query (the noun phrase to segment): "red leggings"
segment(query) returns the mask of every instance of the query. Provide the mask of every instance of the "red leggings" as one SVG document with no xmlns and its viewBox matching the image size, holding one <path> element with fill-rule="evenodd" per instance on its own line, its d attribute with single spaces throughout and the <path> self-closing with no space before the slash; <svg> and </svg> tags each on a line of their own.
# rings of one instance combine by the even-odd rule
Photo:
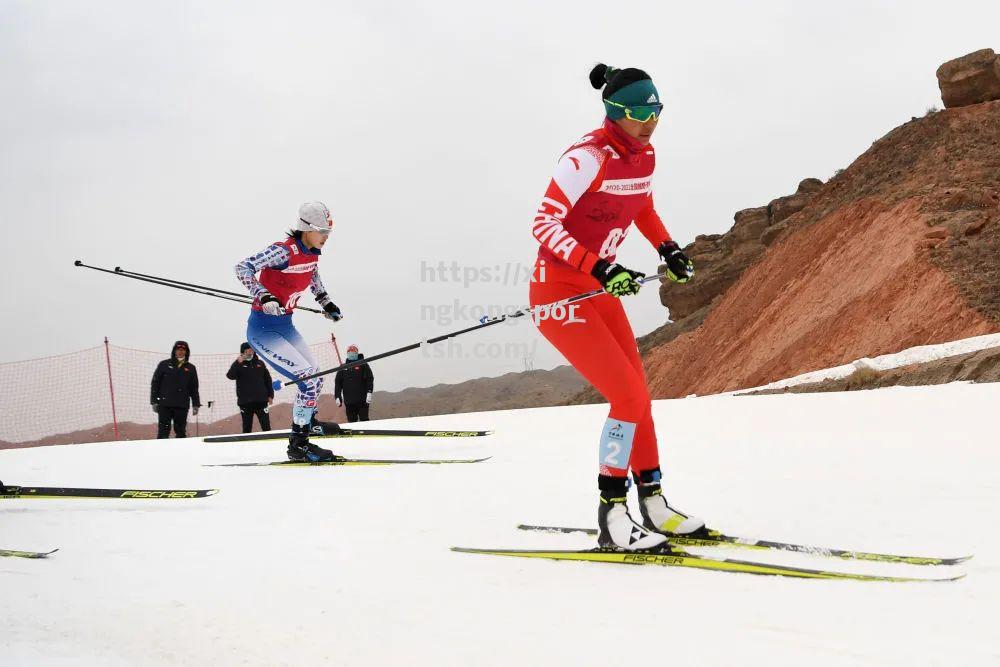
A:
<svg viewBox="0 0 1000 667">
<path fill-rule="evenodd" d="M 628 466 L 635 472 L 654 469 L 659 466 L 658 446 L 651 411 L 651 402 L 641 359 L 632 329 L 619 299 L 605 294 L 574 304 L 562 314 L 555 310 L 549 319 L 536 320 L 539 330 L 563 355 L 569 363 L 610 402 L 609 418 L 636 424 Z M 600 284 L 591 276 L 569 268 L 555 267 L 547 263 L 543 275 L 537 268 L 533 276 L 540 281 L 530 283 L 530 304 L 534 306 L 555 302 L 578 294 L 600 288 Z M 627 475 L 627 470 L 602 467 L 600 473 L 621 476 Z"/>
</svg>

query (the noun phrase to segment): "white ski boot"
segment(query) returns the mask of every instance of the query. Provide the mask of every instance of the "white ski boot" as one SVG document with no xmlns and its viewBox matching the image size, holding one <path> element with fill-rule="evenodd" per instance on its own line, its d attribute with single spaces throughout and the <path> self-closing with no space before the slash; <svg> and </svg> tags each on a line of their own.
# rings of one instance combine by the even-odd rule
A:
<svg viewBox="0 0 1000 667">
<path fill-rule="evenodd" d="M 664 535 L 689 535 L 704 530 L 705 522 L 699 518 L 686 515 L 669 506 L 660 489 L 643 498 L 641 486 L 640 488 L 640 511 L 643 518 L 643 526 L 648 529 Z"/>
<path fill-rule="evenodd" d="M 705 522 L 699 518 L 686 515 L 671 507 L 663 495 L 660 482 L 661 474 L 659 468 L 642 472 L 634 475 L 639 497 L 640 510 L 643 520 L 643 526 L 649 530 L 668 536 L 675 535 L 690 535 L 705 531 Z"/>
<path fill-rule="evenodd" d="M 634 521 L 628 511 L 625 497 L 606 498 L 602 493 L 598 516 L 598 524 L 600 531 L 597 544 L 602 548 L 632 551 L 663 548 L 667 548 L 667 536 L 648 530 Z"/>
</svg>

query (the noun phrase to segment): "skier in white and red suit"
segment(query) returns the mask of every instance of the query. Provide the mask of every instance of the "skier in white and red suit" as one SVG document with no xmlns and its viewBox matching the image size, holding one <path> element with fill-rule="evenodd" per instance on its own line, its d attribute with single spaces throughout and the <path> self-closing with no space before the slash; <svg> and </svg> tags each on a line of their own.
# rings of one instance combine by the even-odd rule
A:
<svg viewBox="0 0 1000 667">
<path fill-rule="evenodd" d="M 284 240 L 275 242 L 236 265 L 235 273 L 254 299 L 247 327 L 247 340 L 256 353 L 280 375 L 295 382 L 298 389 L 292 413 L 293 421 L 287 453 L 290 460 L 308 462 L 328 462 L 342 458 L 308 441 L 309 433 L 335 432 L 340 429 L 335 423 L 316 422 L 315 415 L 323 378 L 301 379 L 320 371 L 308 347 L 292 323 L 292 314 L 300 297 L 309 289 L 327 317 L 335 322 L 342 318 L 341 311 L 330 298 L 320 278 L 318 267 L 321 250 L 333 228 L 333 222 L 328 209 L 321 201 L 302 203 L 298 218 Z"/>
<path fill-rule="evenodd" d="M 534 319 L 541 332 L 610 403 L 610 413 L 599 438 L 599 545 L 608 548 L 635 550 L 661 547 L 670 535 L 705 532 L 704 522 L 671 508 L 662 493 L 657 440 L 651 412 L 651 401 L 635 337 L 619 298 L 638 293 L 644 275 L 614 262 L 617 249 L 633 223 L 667 264 L 669 279 L 682 284 L 694 277 L 694 267 L 668 233 L 654 207 L 651 185 L 655 166 L 655 151 L 649 142 L 664 107 L 649 75 L 638 69 L 615 69 L 602 64 L 594 68 L 589 77 L 594 88 L 601 89 L 606 116 L 603 125 L 587 134 L 562 155 L 533 223 L 533 235 L 541 245 L 530 290 L 530 304 L 537 307 L 602 287 L 608 293 Z M 643 523 L 637 524 L 629 514 L 626 503 L 629 470 L 636 481 Z"/>
</svg>

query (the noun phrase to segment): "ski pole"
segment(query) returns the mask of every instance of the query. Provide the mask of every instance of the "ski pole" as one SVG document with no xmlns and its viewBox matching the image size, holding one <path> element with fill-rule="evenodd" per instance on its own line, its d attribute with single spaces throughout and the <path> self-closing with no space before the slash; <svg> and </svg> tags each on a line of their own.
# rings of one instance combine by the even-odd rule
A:
<svg viewBox="0 0 1000 667">
<path fill-rule="evenodd" d="M 251 304 L 252 300 L 247 296 L 234 297 L 198 288 L 164 282 L 157 280 L 135 276 L 100 267 L 88 265 L 79 260 L 75 260 L 74 265 L 80 267 L 87 268 L 117 276 L 129 278 L 145 282 L 205 295 L 246 304 Z"/>
<path fill-rule="evenodd" d="M 117 267 L 113 270 L 85 264 L 80 260 L 76 260 L 73 265 L 91 269 L 109 274 L 182 290 L 249 305 L 253 303 L 253 299 L 247 295 L 194 284 L 127 271 Z M 298 310 L 315 313 L 323 314 L 323 311 L 303 306 L 297 306 Z"/>
<path fill-rule="evenodd" d="M 199 288 L 220 294 L 233 296 L 242 299 L 250 299 L 250 304 L 254 300 L 247 295 L 248 294 L 232 292 L 215 288 L 192 283 L 188 283 L 172 279 L 159 277 L 147 274 L 126 270 L 116 265 L 114 271 L 119 274 L 140 279 L 151 279 L 157 281 L 161 284 L 169 283 L 169 286 L 177 285 L 178 286 Z M 296 309 L 314 313 L 323 314 L 323 311 L 303 306 L 296 306 Z"/>
<path fill-rule="evenodd" d="M 424 345 L 434 344 L 467 333 L 478 330 L 530 314 L 534 311 L 543 311 L 579 302 L 605 293 L 605 289 L 601 288 L 567 298 L 559 301 L 533 307 L 524 308 L 512 313 L 489 319 L 483 319 L 476 325 L 411 344 L 358 360 L 341 364 L 336 367 L 282 383 L 278 381 L 274 381 L 274 387 L 287 386 L 340 371 L 352 368 L 359 365 L 386 358 L 417 349 Z M 638 279 L 640 284 L 664 278 L 666 274 L 654 274 Z"/>
<path fill-rule="evenodd" d="M 126 275 L 126 277 L 134 277 L 150 279 L 165 283 L 170 283 L 182 286 L 199 288 L 227 295 L 243 298 L 249 298 L 246 293 L 238 293 L 186 282 L 140 273 L 123 269 L 118 265 L 113 269 L 117 273 Z"/>
</svg>

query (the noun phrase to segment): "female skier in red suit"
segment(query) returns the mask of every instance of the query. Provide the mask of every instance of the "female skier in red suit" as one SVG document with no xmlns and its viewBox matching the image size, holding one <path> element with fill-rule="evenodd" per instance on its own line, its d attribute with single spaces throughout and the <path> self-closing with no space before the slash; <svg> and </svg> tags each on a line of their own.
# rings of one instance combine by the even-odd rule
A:
<svg viewBox="0 0 1000 667">
<path fill-rule="evenodd" d="M 615 69 L 602 64 L 594 68 L 589 77 L 594 88 L 601 89 L 606 115 L 603 125 L 582 138 L 562 155 L 534 220 L 533 235 L 540 244 L 537 262 L 544 262 L 544 271 L 536 266 L 535 276 L 541 279 L 530 286 L 530 304 L 536 307 L 601 287 L 608 293 L 579 303 L 564 319 L 535 318 L 540 331 L 610 403 L 610 413 L 601 434 L 599 452 L 599 546 L 630 550 L 660 547 L 671 534 L 690 534 L 704 531 L 704 523 L 669 506 L 661 491 L 658 449 L 645 376 L 634 334 L 618 298 L 638 293 L 643 274 L 614 263 L 616 251 L 633 223 L 667 263 L 669 279 L 683 284 L 693 277 L 694 267 L 668 233 L 655 210 L 651 188 L 656 156 L 649 142 L 664 107 L 649 75 L 638 69 Z M 629 469 L 633 474 L 639 495 L 643 524 L 637 524 L 628 513 L 626 502 Z"/>
</svg>

